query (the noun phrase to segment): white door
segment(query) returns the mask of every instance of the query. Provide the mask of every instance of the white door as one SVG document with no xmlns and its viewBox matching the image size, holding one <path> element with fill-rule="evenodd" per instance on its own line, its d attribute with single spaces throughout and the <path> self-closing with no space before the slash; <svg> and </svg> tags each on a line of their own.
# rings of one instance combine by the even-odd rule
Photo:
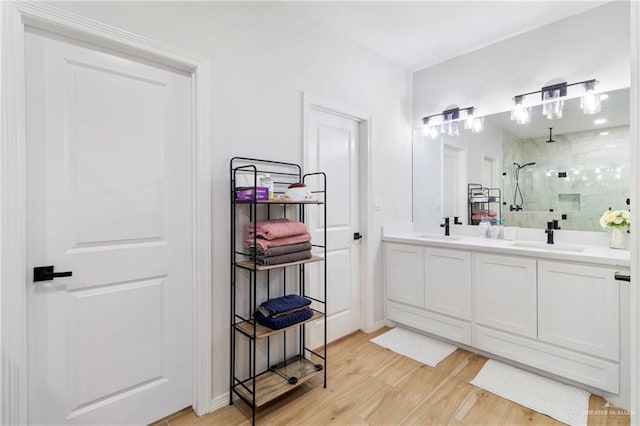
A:
<svg viewBox="0 0 640 426">
<path fill-rule="evenodd" d="M 462 189 L 466 178 L 466 173 L 462 172 L 467 169 L 465 164 L 463 167 L 463 153 L 461 149 L 445 144 L 443 150 L 443 164 L 442 213 L 442 217 L 452 217 L 456 216 L 464 218 L 465 214 L 465 210 L 462 203 L 465 195 Z"/>
<path fill-rule="evenodd" d="M 328 342 L 360 329 L 360 240 L 354 240 L 354 233 L 359 232 L 359 126 L 359 122 L 350 118 L 314 109 L 311 109 L 306 145 L 308 160 L 305 172 L 324 171 L 327 176 L 326 208 L 327 212 L 327 297 L 327 330 Z M 317 206 L 307 208 L 311 218 L 308 223 L 313 242 L 317 244 L 324 244 L 324 218 Z M 324 296 L 322 289 L 324 269 L 322 263 L 307 265 L 312 293 Z M 321 343 L 319 330 L 323 323 L 319 320 L 311 334 L 311 347 L 318 347 Z"/>
<path fill-rule="evenodd" d="M 493 178 L 496 175 L 495 170 L 495 166 L 496 160 L 492 158 L 484 156 L 483 165 L 483 176 L 482 185 L 487 188 L 495 188 L 497 179 Z"/>
<path fill-rule="evenodd" d="M 146 424 L 192 404 L 192 255 L 191 108 L 191 77 L 33 31 L 26 33 L 28 182 L 28 276 L 36 266 L 54 265 L 56 272 L 72 271 L 73 276 L 30 284 L 28 298 L 29 422 L 33 424 Z"/>
</svg>

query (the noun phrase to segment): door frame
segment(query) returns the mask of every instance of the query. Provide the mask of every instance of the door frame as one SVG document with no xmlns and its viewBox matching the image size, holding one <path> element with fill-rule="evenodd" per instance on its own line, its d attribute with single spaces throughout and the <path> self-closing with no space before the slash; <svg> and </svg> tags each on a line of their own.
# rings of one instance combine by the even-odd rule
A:
<svg viewBox="0 0 640 426">
<path fill-rule="evenodd" d="M 211 411 L 211 365 L 212 361 L 211 332 L 211 274 L 212 270 L 211 209 L 211 125 L 210 66 L 208 59 L 42 3 L 12 1 L 0 3 L 0 351 L 0 424 L 26 424 L 28 420 L 27 393 L 27 289 L 30 281 L 26 265 L 27 244 L 26 239 L 26 138 L 24 35 L 27 26 L 87 42 L 108 49 L 182 70 L 191 75 L 192 113 L 192 187 L 193 309 L 193 382 L 192 405 L 198 416 Z"/>
<path fill-rule="evenodd" d="M 468 180 L 468 148 L 452 141 L 446 141 L 442 138 L 441 159 L 440 171 L 444 171 L 444 160 L 445 150 L 448 148 L 457 151 L 458 155 L 458 168 L 460 172 L 459 193 L 456 203 L 461 213 L 460 218 L 463 224 L 468 224 L 467 191 L 465 184 Z M 441 201 L 440 206 L 440 217 L 444 217 L 444 180 L 441 178 L 440 187 L 440 197 Z"/>
<path fill-rule="evenodd" d="M 374 331 L 379 325 L 375 323 L 374 311 L 375 299 L 373 260 L 375 256 L 375 245 L 370 237 L 373 224 L 371 203 L 372 199 L 372 151 L 371 146 L 373 119 L 372 115 L 355 107 L 311 94 L 303 91 L 302 161 L 303 169 L 306 173 L 310 166 L 310 153 L 308 148 L 312 109 L 345 117 L 359 122 L 360 139 L 358 143 L 359 153 L 359 174 L 360 192 L 359 203 L 361 232 L 365 237 L 361 240 L 360 261 L 360 328 L 366 332 Z"/>
<path fill-rule="evenodd" d="M 631 424 L 638 424 L 640 419 L 640 289 L 637 284 L 639 278 L 640 256 L 640 235 L 637 231 L 640 227 L 640 219 L 637 214 L 632 214 L 631 220 L 633 230 L 630 235 L 631 267 L 632 282 L 630 289 L 630 356 L 631 360 L 630 371 L 630 400 Z M 630 48 L 631 70 L 630 75 L 631 79 L 630 90 L 630 141 L 638 140 L 640 135 L 640 6 L 636 1 L 630 1 L 630 23 L 631 33 Z M 638 201 L 640 197 L 640 172 L 637 168 L 640 164 L 640 149 L 636 143 L 631 143 L 631 208 L 633 212 L 638 212 Z"/>
</svg>

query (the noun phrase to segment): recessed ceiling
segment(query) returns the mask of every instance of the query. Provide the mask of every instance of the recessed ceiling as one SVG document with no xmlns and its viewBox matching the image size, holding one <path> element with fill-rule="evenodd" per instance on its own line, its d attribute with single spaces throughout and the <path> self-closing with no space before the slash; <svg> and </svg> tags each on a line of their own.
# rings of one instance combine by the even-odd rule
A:
<svg viewBox="0 0 640 426">
<path fill-rule="evenodd" d="M 606 1 L 428 1 L 405 2 L 295 2 L 285 3 L 287 7 L 375 52 L 379 55 L 402 67 L 413 71 L 430 66 L 522 33 L 582 12 L 608 2 Z"/>
</svg>

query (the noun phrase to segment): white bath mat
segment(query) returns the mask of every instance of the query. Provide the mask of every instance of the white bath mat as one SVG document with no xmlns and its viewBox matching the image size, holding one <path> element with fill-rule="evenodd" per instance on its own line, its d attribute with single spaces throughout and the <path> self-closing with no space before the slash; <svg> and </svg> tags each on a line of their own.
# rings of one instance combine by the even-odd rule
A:
<svg viewBox="0 0 640 426">
<path fill-rule="evenodd" d="M 581 389 L 539 376 L 493 360 L 488 360 L 471 383 L 492 393 L 551 417 L 569 425 L 580 426 L 587 424 L 588 408 L 590 393 Z"/>
<path fill-rule="evenodd" d="M 401 328 L 395 328 L 385 333 L 370 340 L 372 342 L 397 353 L 427 365 L 434 367 L 441 361 L 456 350 L 456 346 L 433 339 Z"/>
</svg>

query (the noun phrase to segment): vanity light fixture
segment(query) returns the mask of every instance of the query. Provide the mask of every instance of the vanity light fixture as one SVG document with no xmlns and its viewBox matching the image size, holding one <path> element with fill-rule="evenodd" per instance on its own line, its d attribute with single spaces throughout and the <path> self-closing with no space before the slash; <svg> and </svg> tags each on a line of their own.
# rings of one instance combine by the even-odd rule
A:
<svg viewBox="0 0 640 426">
<path fill-rule="evenodd" d="M 540 93 L 542 104 L 542 114 L 550 120 L 556 120 L 562 118 L 564 105 L 564 101 L 567 95 L 567 89 L 572 86 L 582 85 L 584 92 L 581 98 L 581 108 L 584 114 L 594 114 L 600 112 L 602 96 L 596 92 L 596 86 L 598 81 L 593 79 L 583 81 L 574 83 L 570 83 L 563 82 L 546 86 L 537 91 L 525 93 L 514 97 L 514 107 L 510 118 L 520 124 L 525 124 L 530 122 L 530 107 L 526 107 L 525 100 L 527 96 Z"/>
<path fill-rule="evenodd" d="M 470 130 L 477 133 L 483 130 L 483 118 L 475 116 L 475 107 L 457 108 L 457 107 L 446 110 L 441 113 L 427 116 L 422 119 L 423 123 L 423 134 L 435 139 L 441 134 L 451 136 L 459 136 L 461 123 L 465 130 Z"/>
</svg>

